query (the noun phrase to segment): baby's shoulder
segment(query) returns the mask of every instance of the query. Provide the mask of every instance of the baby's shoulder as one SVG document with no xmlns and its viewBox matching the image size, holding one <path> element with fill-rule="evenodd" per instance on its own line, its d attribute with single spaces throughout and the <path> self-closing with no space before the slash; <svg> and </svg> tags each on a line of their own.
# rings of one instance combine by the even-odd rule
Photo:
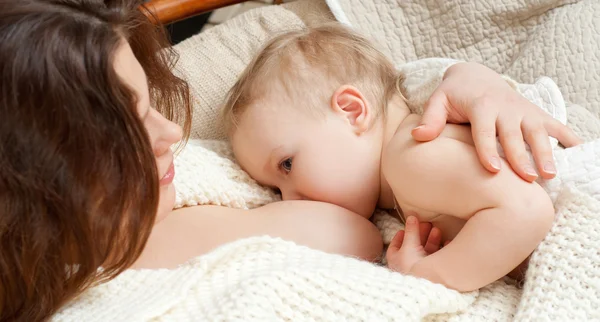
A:
<svg viewBox="0 0 600 322">
<path fill-rule="evenodd" d="M 418 126 L 420 120 L 420 116 L 412 114 L 405 118 L 400 124 L 395 131 L 393 135 L 387 144 L 384 148 L 384 150 L 392 151 L 396 154 L 405 150 L 419 143 L 414 140 L 411 133 L 412 129 Z M 385 153 L 388 155 L 390 153 Z"/>
<path fill-rule="evenodd" d="M 400 124 L 392 138 L 388 143 L 385 150 L 389 149 L 393 150 L 397 153 L 407 150 L 418 145 L 427 145 L 426 142 L 419 142 L 414 140 L 411 133 L 414 128 L 418 126 L 421 118 L 419 115 L 411 114 Z M 446 124 L 442 132 L 438 138 L 447 138 L 456 140 L 467 144 L 471 146 L 474 146 L 470 125 Z"/>
</svg>

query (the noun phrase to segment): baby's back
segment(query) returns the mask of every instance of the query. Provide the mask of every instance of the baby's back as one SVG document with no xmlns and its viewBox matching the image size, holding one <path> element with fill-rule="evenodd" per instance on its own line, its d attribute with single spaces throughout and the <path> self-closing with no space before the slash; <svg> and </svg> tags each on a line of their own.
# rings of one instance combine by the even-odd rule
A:
<svg viewBox="0 0 600 322">
<path fill-rule="evenodd" d="M 426 210 L 421 207 L 416 207 L 407 202 L 403 201 L 400 196 L 396 196 L 397 202 L 402 211 L 405 218 L 411 215 L 415 215 L 421 221 L 427 221 L 431 223 L 442 231 L 444 239 L 453 239 L 463 227 L 466 222 L 466 220 L 460 218 Z M 400 145 L 404 148 L 409 149 L 410 147 L 420 143 L 415 141 L 411 134 L 412 129 L 418 125 L 421 117 L 413 114 L 408 116 L 399 126 L 394 136 L 393 145 Z M 438 138 L 447 138 L 462 142 L 475 153 L 475 147 L 471 132 L 471 127 L 467 125 L 447 124 Z M 503 162 L 503 171 L 512 171 L 508 163 Z M 452 169 L 450 168 L 446 170 L 460 172 L 460 169 Z M 415 183 L 404 182 L 403 185 L 410 185 Z M 427 162 L 427 160 L 416 160 L 416 162 Z M 465 178 L 463 180 L 472 180 L 472 178 Z M 465 153 L 462 150 L 456 153 Z M 478 198 L 475 195 L 470 198 Z M 501 157 L 504 154 L 500 153 Z"/>
<path fill-rule="evenodd" d="M 431 222 L 434 226 L 439 228 L 442 232 L 444 240 L 453 239 L 463 227 L 466 221 L 457 217 L 436 213 L 415 207 L 399 201 L 399 205 L 405 219 L 408 215 L 414 215 L 422 222 L 426 221 Z M 403 144 L 407 148 L 411 145 L 418 144 L 413 138 L 411 134 L 412 129 L 417 126 L 421 118 L 419 115 L 411 114 L 399 126 L 394 136 L 394 144 Z M 470 130 L 470 126 L 466 125 L 446 124 L 446 125 L 440 136 L 460 141 L 466 143 L 474 149 L 474 144 Z"/>
</svg>

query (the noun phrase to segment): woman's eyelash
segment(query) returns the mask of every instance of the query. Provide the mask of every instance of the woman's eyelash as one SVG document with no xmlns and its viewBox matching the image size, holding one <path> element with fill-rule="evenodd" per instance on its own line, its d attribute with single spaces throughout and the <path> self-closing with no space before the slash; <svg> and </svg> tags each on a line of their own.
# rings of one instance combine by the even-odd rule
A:
<svg viewBox="0 0 600 322">
<path fill-rule="evenodd" d="M 279 169 L 284 172 L 287 173 L 291 172 L 292 168 L 292 163 L 293 159 L 291 157 L 283 160 L 279 163 Z"/>
</svg>

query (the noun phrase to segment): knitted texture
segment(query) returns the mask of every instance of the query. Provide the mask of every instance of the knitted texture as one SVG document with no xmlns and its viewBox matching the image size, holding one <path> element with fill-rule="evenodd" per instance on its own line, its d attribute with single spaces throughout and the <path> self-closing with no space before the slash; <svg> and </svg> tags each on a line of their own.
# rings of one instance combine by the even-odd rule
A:
<svg viewBox="0 0 600 322">
<path fill-rule="evenodd" d="M 548 235 L 531 258 L 527 275 L 528 280 L 524 287 L 523 295 L 516 318 L 521 321 L 600 321 L 600 238 L 600 202 L 589 195 L 568 190 L 563 193 L 555 207 L 558 211 L 554 226 Z"/>
<path fill-rule="evenodd" d="M 176 196 L 175 207 L 202 205 L 213 205 L 226 206 L 234 208 L 249 209 L 264 205 L 271 202 L 280 200 L 280 196 L 276 194 L 270 189 L 258 185 L 234 160 L 230 145 L 224 141 L 215 141 L 205 140 L 203 141 L 191 141 L 177 155 L 174 162 L 177 172 L 174 182 L 177 192 Z"/>
</svg>

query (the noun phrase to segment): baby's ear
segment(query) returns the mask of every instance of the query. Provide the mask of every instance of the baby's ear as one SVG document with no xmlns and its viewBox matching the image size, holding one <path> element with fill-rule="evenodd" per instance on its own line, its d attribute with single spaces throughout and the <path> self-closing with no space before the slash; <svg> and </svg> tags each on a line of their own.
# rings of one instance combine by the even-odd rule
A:
<svg viewBox="0 0 600 322">
<path fill-rule="evenodd" d="M 351 85 L 343 85 L 334 92 L 331 101 L 331 107 L 335 113 L 344 117 L 359 135 L 367 131 L 372 115 L 371 109 L 366 99 L 358 89 Z"/>
</svg>

